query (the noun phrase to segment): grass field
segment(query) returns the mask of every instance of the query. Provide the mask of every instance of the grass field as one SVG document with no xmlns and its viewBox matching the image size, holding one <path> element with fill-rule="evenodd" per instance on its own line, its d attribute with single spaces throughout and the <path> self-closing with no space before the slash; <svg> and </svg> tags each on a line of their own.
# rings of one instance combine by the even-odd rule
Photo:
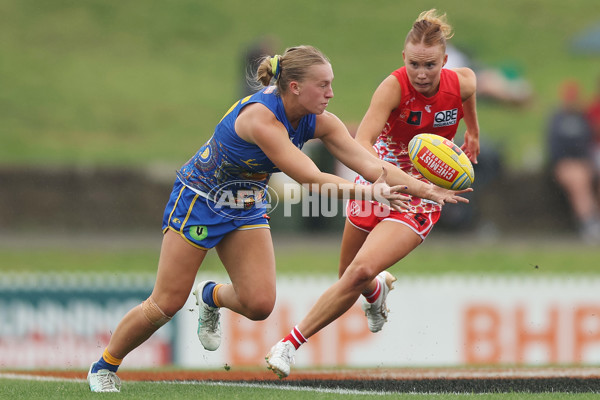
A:
<svg viewBox="0 0 600 400">
<path fill-rule="evenodd" d="M 99 396 L 124 399 L 142 399 L 146 400 L 161 399 L 227 399 L 254 400 L 281 399 L 296 400 L 313 399 L 350 400 L 375 398 L 379 399 L 422 400 L 428 399 L 453 400 L 467 399 L 496 400 L 586 400 L 597 399 L 598 393 L 567 393 L 563 392 L 547 393 L 526 393 L 522 392 L 504 393 L 464 393 L 460 394 L 444 393 L 395 393 L 391 392 L 329 389 L 322 389 L 311 387 L 284 387 L 261 383 L 194 382 L 127 382 L 119 394 L 103 394 Z M 99 394 L 90 393 L 86 381 L 42 381 L 4 378 L 0 377 L 0 394 L 12 399 L 58 399 L 62 400 L 98 398 Z"/>
<path fill-rule="evenodd" d="M 600 258 L 597 248 L 578 244 L 575 240 L 567 238 L 549 240 L 527 239 L 492 242 L 482 242 L 470 237 L 446 237 L 440 236 L 427 242 L 405 260 L 392 268 L 395 273 L 439 275 L 449 273 L 484 275 L 494 274 L 529 275 L 597 275 Z M 121 237 L 87 237 L 56 238 L 45 242 L 34 238 L 2 240 L 0 244 L 1 272 L 15 271 L 32 273 L 97 272 L 112 274 L 135 272 L 151 274 L 155 272 L 160 240 L 156 237 L 123 240 Z M 428 393 L 422 387 L 411 393 L 382 392 L 383 388 L 350 390 L 346 389 L 320 389 L 313 386 L 299 388 L 274 386 L 268 382 L 236 384 L 229 382 L 218 383 L 205 381 L 181 382 L 133 382 L 125 377 L 122 392 L 111 396 L 127 399 L 196 399 L 200 398 L 235 399 L 351 399 L 380 398 L 409 399 L 491 399 L 506 400 L 595 399 L 599 395 L 594 393 L 529 393 L 510 390 L 506 393 Z M 304 238 L 275 236 L 278 274 L 307 273 L 334 274 L 336 270 L 339 244 L 336 238 Z M 10 378 L 0 368 L 0 398 L 55 399 L 78 399 L 97 398 L 98 394 L 89 393 L 86 381 L 34 381 Z M 207 257 L 203 271 L 223 271 L 217 256 L 213 253 Z M 79 371 L 78 376 L 83 378 L 86 371 Z"/>
<path fill-rule="evenodd" d="M 471 53 L 480 63 L 515 71 L 531 82 L 536 98 L 528 107 L 518 108 L 480 101 L 479 110 L 482 137 L 501 146 L 512 168 L 539 167 L 544 154 L 543 141 L 545 119 L 556 100 L 558 83 L 569 76 L 581 81 L 588 95 L 594 90 L 600 63 L 599 56 L 572 54 L 569 40 L 598 22 L 597 0 L 580 0 L 568 3 L 560 0 L 491 0 L 484 3 L 474 0 L 423 1 L 414 3 L 385 0 L 374 3 L 358 0 L 305 1 L 301 4 L 269 0 L 258 3 L 241 0 L 216 2 L 205 0 L 174 0 L 169 2 L 137 0 L 124 2 L 53 0 L 4 0 L 0 5 L 0 51 L 7 62 L 0 63 L 1 162 L 13 164 L 109 165 L 182 164 L 210 134 L 225 110 L 239 97 L 241 81 L 241 51 L 257 37 L 269 34 L 280 38 L 280 50 L 296 44 L 312 44 L 322 49 L 331 58 L 336 76 L 330 109 L 348 123 L 361 120 L 373 91 L 382 78 L 401 65 L 401 47 L 406 33 L 421 10 L 437 7 L 447 13 L 456 31 L 453 43 Z"/>
<path fill-rule="evenodd" d="M 597 0 L 566 2 L 559 0 L 448 0 L 442 3 L 429 0 L 417 2 L 342 0 L 292 2 L 232 0 L 219 1 L 199 0 L 130 0 L 126 2 L 55 0 L 3 0 L 0 4 L 0 87 L 0 165 L 155 166 L 168 170 L 183 163 L 208 137 L 225 110 L 240 96 L 242 50 L 261 35 L 274 35 L 281 41 L 280 52 L 291 45 L 312 44 L 324 51 L 331 59 L 336 77 L 334 84 L 335 96 L 328 109 L 349 123 L 360 121 L 374 89 L 388 73 L 401 65 L 401 45 L 412 22 L 421 11 L 437 6 L 447 14 L 456 31 L 453 43 L 487 65 L 516 71 L 532 84 L 535 100 L 525 108 L 480 101 L 478 108 L 483 140 L 496 144 L 512 169 L 540 168 L 543 160 L 545 119 L 556 102 L 557 84 L 572 76 L 584 85 L 585 93 L 590 96 L 600 75 L 600 55 L 576 55 L 569 50 L 570 39 L 598 22 Z M 572 238 L 513 238 L 485 241 L 469 236 L 442 237 L 434 233 L 431 239 L 390 270 L 398 274 L 428 274 L 599 275 L 600 255 L 596 247 L 582 245 Z M 77 236 L 41 238 L 33 233 L 22 238 L 0 237 L 0 276 L 6 273 L 121 272 L 155 273 L 161 237 L 141 238 Z M 528 393 L 468 394 L 322 390 L 313 387 L 295 388 L 268 385 L 198 382 L 127 382 L 121 393 L 110 397 L 129 399 L 354 399 L 377 398 L 412 399 L 497 399 L 502 400 L 597 399 L 596 393 Z M 336 274 L 338 261 L 339 237 L 303 239 L 274 234 L 279 274 Z M 31 399 L 96 399 L 82 380 L 23 380 L 0 372 L 0 398 Z M 203 271 L 224 271 L 213 251 L 202 266 Z"/>
<path fill-rule="evenodd" d="M 534 274 L 546 275 L 562 274 L 572 276 L 580 274 L 597 275 L 600 255 L 595 247 L 584 246 L 569 238 L 548 240 L 526 239 L 486 243 L 469 237 L 449 237 L 440 236 L 427 242 L 405 260 L 392 268 L 395 273 L 439 275 L 449 273 L 484 275 L 493 274 L 529 275 Z M 133 272 L 153 274 L 156 268 L 160 238 L 155 236 L 124 240 L 120 237 L 57 237 L 46 242 L 32 238 L 20 239 L 12 238 L 0 241 L 1 272 L 15 271 L 32 273 L 99 272 L 114 274 Z M 218 398 L 229 399 L 354 399 L 377 398 L 414 399 L 490 399 L 507 400 L 594 399 L 599 395 L 592 393 L 526 393 L 512 390 L 507 393 L 473 393 L 469 394 L 429 393 L 420 389 L 412 393 L 380 392 L 384 389 L 360 390 L 281 387 L 265 383 L 249 384 L 219 383 L 203 381 L 186 382 L 135 382 L 124 379 L 123 391 L 114 397 L 147 400 L 163 398 L 176 399 Z M 303 273 L 334 274 L 337 268 L 338 242 L 336 238 L 304 238 L 275 236 L 279 274 Z M 34 381 L 10 378 L 0 368 L 0 398 L 55 399 L 84 399 L 99 396 L 89 392 L 85 381 Z M 202 270 L 224 272 L 214 252 L 206 260 Z M 85 370 L 77 374 L 83 379 Z"/>
<path fill-rule="evenodd" d="M 599 274 L 600 254 L 596 247 L 582 244 L 573 237 L 553 238 L 526 237 L 489 241 L 481 241 L 470 235 L 448 237 L 434 233 L 428 240 L 392 269 L 397 274 L 442 274 L 446 273 L 471 274 Z M 160 247 L 160 236 L 143 236 L 136 240 L 117 235 L 100 237 L 78 236 L 51 239 L 35 237 L 15 238 L 4 238 L 0 244 L 0 271 L 39 272 L 104 272 L 108 273 L 123 272 L 155 273 Z M 274 240 L 278 273 L 335 274 L 337 270 L 340 239 L 334 234 L 325 237 L 287 236 L 274 233 Z M 223 272 L 223 268 L 215 252 L 209 252 L 201 270 Z"/>
</svg>

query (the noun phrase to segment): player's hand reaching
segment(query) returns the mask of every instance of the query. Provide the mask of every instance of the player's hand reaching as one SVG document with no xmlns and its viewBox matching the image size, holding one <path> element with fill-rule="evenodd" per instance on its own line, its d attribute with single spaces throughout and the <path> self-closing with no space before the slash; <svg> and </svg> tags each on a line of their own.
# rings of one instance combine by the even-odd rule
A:
<svg viewBox="0 0 600 400">
<path fill-rule="evenodd" d="M 467 131 L 466 130 L 464 139 L 464 143 L 461 147 L 461 149 L 467 156 L 473 165 L 478 163 L 477 158 L 480 152 L 479 138 L 477 136 L 476 138 Z"/>
<path fill-rule="evenodd" d="M 400 185 L 390 186 L 387 182 L 387 171 L 385 167 L 382 167 L 382 172 L 378 179 L 371 186 L 373 199 L 398 211 L 405 209 L 410 209 L 408 202 L 410 201 L 410 197 L 401 192 L 408 189 L 406 185 Z"/>
<path fill-rule="evenodd" d="M 460 202 L 465 203 L 469 203 L 468 199 L 459 195 L 466 193 L 474 191 L 470 188 L 465 189 L 456 191 L 443 188 L 433 184 L 432 184 L 427 187 L 426 193 L 423 197 L 436 202 L 441 205 L 448 203 L 456 203 Z"/>
</svg>

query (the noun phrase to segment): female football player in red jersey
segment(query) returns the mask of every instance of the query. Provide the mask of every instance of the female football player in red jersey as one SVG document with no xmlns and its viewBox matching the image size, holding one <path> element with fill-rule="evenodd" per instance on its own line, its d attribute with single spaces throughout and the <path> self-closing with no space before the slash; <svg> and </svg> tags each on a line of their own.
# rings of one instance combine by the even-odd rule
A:
<svg viewBox="0 0 600 400">
<path fill-rule="evenodd" d="M 373 95 L 370 105 L 357 131 L 356 140 L 374 155 L 399 167 L 415 178 L 426 181 L 413 167 L 408 155 L 407 146 L 412 137 L 420 133 L 433 133 L 453 140 L 460 120 L 464 118 L 467 127 L 462 148 L 473 164 L 477 162 L 479 151 L 479 129 L 476 111 L 476 76 L 470 68 L 443 69 L 447 59 L 446 42 L 452 35 L 452 29 L 445 17 L 433 9 L 421 13 L 406 37 L 403 53 L 404 66 L 383 80 Z M 280 378 L 289 375 L 294 352 L 310 337 L 346 312 L 362 294 L 364 298 L 363 306 L 371 332 L 379 332 L 387 319 L 386 297 L 395 279 L 387 270 L 423 242 L 439 218 L 442 205 L 411 195 L 410 210 L 390 211 L 387 215 L 381 212 L 382 206 L 374 202 L 349 200 L 347 211 L 348 216 L 343 235 L 339 271 L 340 279 L 324 293 L 302 321 L 283 339 L 275 345 L 267 356 L 267 364 Z M 363 177 L 357 176 L 356 183 L 368 183 Z"/>
</svg>

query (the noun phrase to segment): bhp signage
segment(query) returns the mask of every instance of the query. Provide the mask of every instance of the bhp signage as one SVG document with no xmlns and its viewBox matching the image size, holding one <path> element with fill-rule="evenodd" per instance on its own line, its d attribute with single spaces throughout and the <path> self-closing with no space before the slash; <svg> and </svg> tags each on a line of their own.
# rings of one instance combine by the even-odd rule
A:
<svg viewBox="0 0 600 400">
<path fill-rule="evenodd" d="M 566 285 L 564 276 L 552 278 L 496 276 L 490 277 L 444 276 L 399 278 L 386 301 L 390 310 L 389 321 L 381 332 L 374 334 L 368 331 L 365 317 L 358 303 L 341 318 L 310 339 L 295 355 L 297 366 L 431 366 L 517 364 L 600 364 L 600 300 L 596 295 L 600 290 L 600 279 L 570 277 Z M 278 281 L 278 297 L 274 313 L 264 322 L 252 322 L 227 311 L 222 311 L 224 332 L 223 348 L 211 353 L 204 351 L 195 337 L 196 315 L 186 317 L 186 328 L 178 330 L 180 341 L 190 346 L 179 360 L 182 364 L 192 366 L 225 365 L 263 365 L 264 356 L 273 344 L 282 338 L 299 322 L 321 294 L 337 278 L 333 277 L 315 279 L 280 277 Z"/>
<path fill-rule="evenodd" d="M 490 304 L 471 304 L 466 306 L 463 312 L 463 324 L 465 344 L 463 356 L 465 361 L 470 364 L 495 364 L 508 362 L 523 364 L 538 360 L 553 364 L 562 363 L 576 364 L 587 363 L 596 363 L 600 355 L 600 303 L 581 303 L 575 302 L 568 306 L 549 304 L 539 311 L 538 322 L 532 322 L 534 311 L 525 304 L 517 304 L 507 307 Z"/>
<path fill-rule="evenodd" d="M 381 332 L 374 334 L 368 331 L 365 317 L 359 302 L 341 318 L 310 339 L 296 354 L 297 367 L 326 366 L 370 367 L 375 366 L 433 366 L 515 364 L 564 364 L 597 365 L 600 361 L 600 277 L 566 277 L 446 276 L 399 278 L 386 301 L 390 310 L 389 321 Z M 88 276 L 84 275 L 40 276 L 3 274 L 0 278 L 0 368 L 86 368 L 99 357 L 116 325 L 125 313 L 148 296 L 152 288 L 155 276 Z M 272 346 L 298 324 L 317 299 L 337 278 L 333 275 L 316 277 L 279 276 L 277 303 L 271 316 L 262 322 L 250 321 L 227 310 L 222 310 L 223 341 L 218 351 L 210 352 L 203 349 L 196 335 L 198 311 L 192 296 L 175 318 L 125 359 L 123 367 L 152 367 L 171 364 L 193 368 L 220 368 L 224 366 L 264 366 L 264 356 Z M 213 279 L 227 283 L 227 276 L 198 276 L 198 280 Z"/>
</svg>

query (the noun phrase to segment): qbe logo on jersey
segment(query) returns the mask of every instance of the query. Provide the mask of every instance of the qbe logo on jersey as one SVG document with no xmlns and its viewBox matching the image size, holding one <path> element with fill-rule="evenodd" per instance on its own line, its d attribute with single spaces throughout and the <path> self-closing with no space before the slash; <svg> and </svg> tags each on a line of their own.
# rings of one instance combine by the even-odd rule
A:
<svg viewBox="0 0 600 400">
<path fill-rule="evenodd" d="M 434 122 L 433 127 L 443 127 L 457 124 L 457 118 L 458 110 L 456 107 L 455 109 L 436 112 L 434 116 Z"/>
</svg>

